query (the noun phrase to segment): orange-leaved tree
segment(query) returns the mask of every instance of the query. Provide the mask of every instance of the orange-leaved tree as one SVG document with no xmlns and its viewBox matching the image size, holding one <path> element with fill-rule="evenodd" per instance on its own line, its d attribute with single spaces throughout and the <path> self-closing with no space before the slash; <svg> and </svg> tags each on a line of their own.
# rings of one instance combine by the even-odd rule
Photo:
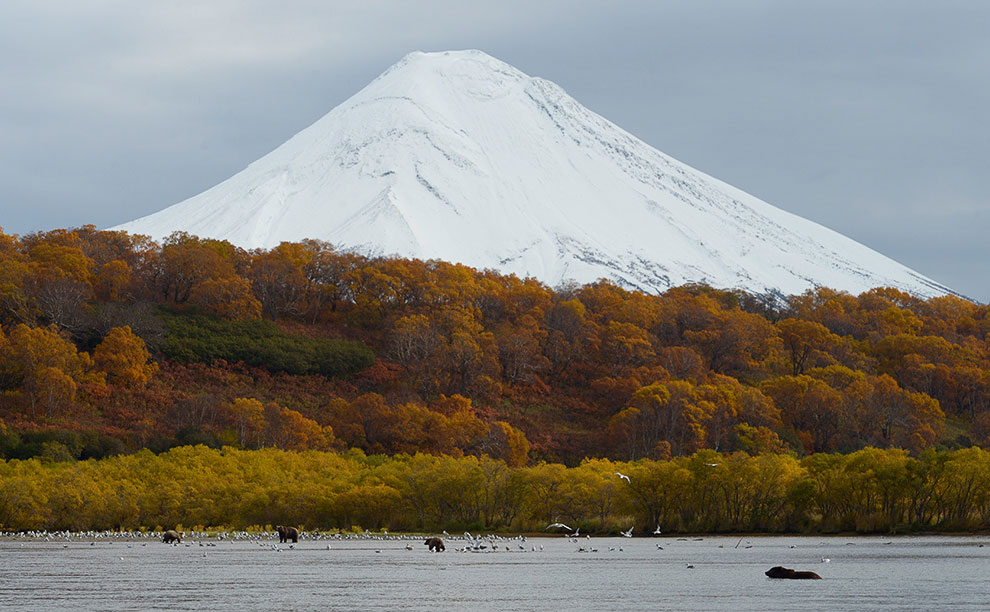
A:
<svg viewBox="0 0 990 612">
<path fill-rule="evenodd" d="M 93 352 L 93 360 L 98 370 L 106 373 L 107 383 L 127 387 L 144 386 L 157 371 L 158 367 L 151 359 L 151 355 L 142 339 L 133 333 L 129 326 L 112 328 Z"/>
</svg>

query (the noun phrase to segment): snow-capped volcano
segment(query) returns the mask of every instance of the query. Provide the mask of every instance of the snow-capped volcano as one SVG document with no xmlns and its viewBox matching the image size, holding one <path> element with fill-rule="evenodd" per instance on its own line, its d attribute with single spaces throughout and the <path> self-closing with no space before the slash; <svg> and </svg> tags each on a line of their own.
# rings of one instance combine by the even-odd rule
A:
<svg viewBox="0 0 990 612">
<path fill-rule="evenodd" d="M 717 287 L 795 294 L 818 284 L 855 293 L 877 286 L 893 286 L 924 297 L 950 293 L 947 288 L 842 235 L 777 208 L 667 156 L 579 104 L 554 83 L 528 75 L 479 51 L 409 54 L 344 103 L 241 172 L 205 192 L 159 212 L 113 228 L 161 239 L 176 230 L 227 240 L 244 248 L 272 247 L 281 242 L 313 237 L 365 253 L 444 260 L 536 278 L 553 286 L 569 278 L 582 283 L 605 277 L 629 287 L 655 293 L 688 282 L 704 282 Z"/>
</svg>

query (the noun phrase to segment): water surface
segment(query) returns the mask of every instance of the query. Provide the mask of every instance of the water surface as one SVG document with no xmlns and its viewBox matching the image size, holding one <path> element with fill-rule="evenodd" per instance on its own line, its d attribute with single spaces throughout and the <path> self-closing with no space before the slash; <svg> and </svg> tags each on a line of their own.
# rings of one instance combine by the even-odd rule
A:
<svg viewBox="0 0 990 612">
<path fill-rule="evenodd" d="M 681 611 L 917 610 L 921 609 L 990 610 L 990 537 L 967 537 L 831 537 L 580 538 L 576 543 L 564 537 L 498 541 L 499 552 L 455 552 L 465 543 L 447 539 L 447 552 L 431 554 L 420 540 L 384 540 L 306 541 L 273 549 L 273 541 L 185 541 L 177 547 L 154 541 L 0 541 L 0 610 L 172 610 L 413 610 L 658 610 Z M 775 565 L 820 573 L 823 581 L 768 580 L 762 572 Z"/>
</svg>

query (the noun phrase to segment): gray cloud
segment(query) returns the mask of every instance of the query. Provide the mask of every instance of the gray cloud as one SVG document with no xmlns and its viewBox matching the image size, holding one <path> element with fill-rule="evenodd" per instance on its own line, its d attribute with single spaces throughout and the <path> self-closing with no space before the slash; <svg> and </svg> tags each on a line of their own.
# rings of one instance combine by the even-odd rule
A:
<svg viewBox="0 0 990 612">
<path fill-rule="evenodd" d="M 829 226 L 981 301 L 990 301 L 990 287 L 981 267 L 990 257 L 985 238 L 990 222 L 984 177 L 990 133 L 983 115 L 990 104 L 990 40 L 984 32 L 990 5 L 966 2 L 612 2 L 242 2 L 139 3 L 107 0 L 82 3 L 44 1 L 6 3 L 0 11 L 0 77 L 6 89 L 0 101 L 0 227 L 16 233 L 91 223 L 104 227 L 158 210 L 216 184 L 267 152 L 347 98 L 408 51 L 479 47 L 531 74 L 554 80 L 583 103 L 661 150 L 773 204 Z"/>
</svg>

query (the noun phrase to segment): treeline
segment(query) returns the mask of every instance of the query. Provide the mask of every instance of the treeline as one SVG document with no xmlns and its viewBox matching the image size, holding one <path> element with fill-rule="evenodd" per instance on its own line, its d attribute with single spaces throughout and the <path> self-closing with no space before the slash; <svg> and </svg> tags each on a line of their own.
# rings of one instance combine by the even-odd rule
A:
<svg viewBox="0 0 990 612">
<path fill-rule="evenodd" d="M 893 289 L 877 288 L 857 296 L 820 287 L 798 296 L 758 296 L 700 286 L 679 287 L 655 297 L 606 283 L 550 288 L 538 282 L 442 262 L 362 257 L 313 240 L 250 251 L 177 232 L 163 242 L 87 227 L 19 236 L 0 235 L 0 420 L 10 434 L 8 458 L 38 451 L 51 459 L 94 456 L 66 438 L 36 441 L 42 431 L 115 438 L 128 451 L 196 443 L 219 447 L 343 450 L 356 447 L 368 453 L 424 452 L 496 457 L 517 465 L 545 459 L 575 465 L 585 457 L 666 460 L 708 449 L 751 454 L 851 452 L 868 447 L 905 449 L 916 456 L 930 448 L 951 449 L 990 444 L 990 308 L 953 296 L 922 300 Z"/>
<path fill-rule="evenodd" d="M 515 468 L 486 456 L 457 458 L 429 455 L 367 456 L 356 450 L 341 454 L 311 451 L 212 449 L 200 446 L 175 448 L 158 456 L 146 450 L 130 455 L 82 462 L 10 461 L 0 464 L 0 530 L 58 530 L 219 527 L 240 529 L 286 523 L 317 530 L 463 531 L 543 532 L 551 522 L 562 522 L 585 533 L 614 534 L 634 526 L 634 534 L 651 534 L 658 525 L 664 532 L 897 532 L 935 530 L 985 530 L 990 527 L 990 453 L 978 448 L 924 453 L 915 458 L 900 450 L 863 449 L 847 455 L 815 454 L 799 459 L 792 455 L 720 454 L 710 450 L 664 461 L 644 459 L 629 463 L 591 458 L 574 467 L 544 463 Z"/>
</svg>

